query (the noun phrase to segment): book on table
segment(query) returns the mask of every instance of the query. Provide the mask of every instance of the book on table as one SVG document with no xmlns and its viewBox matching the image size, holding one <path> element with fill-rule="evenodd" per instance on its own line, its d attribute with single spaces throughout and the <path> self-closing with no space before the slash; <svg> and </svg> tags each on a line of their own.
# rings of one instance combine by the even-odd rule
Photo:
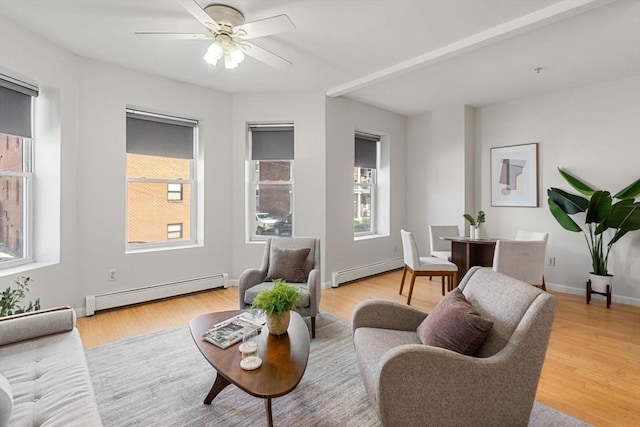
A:
<svg viewBox="0 0 640 427">
<path fill-rule="evenodd" d="M 245 312 L 217 324 L 210 329 L 203 335 L 203 339 L 223 349 L 225 349 L 242 340 L 245 334 L 249 335 L 259 333 L 264 322 L 258 317 L 249 312 Z"/>
</svg>

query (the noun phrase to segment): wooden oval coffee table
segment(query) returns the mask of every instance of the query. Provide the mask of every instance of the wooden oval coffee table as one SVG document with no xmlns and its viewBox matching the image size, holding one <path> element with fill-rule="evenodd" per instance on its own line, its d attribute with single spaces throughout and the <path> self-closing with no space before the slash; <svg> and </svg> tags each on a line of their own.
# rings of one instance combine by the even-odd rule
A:
<svg viewBox="0 0 640 427">
<path fill-rule="evenodd" d="M 224 350 L 204 340 L 201 336 L 214 325 L 241 313 L 246 310 L 236 310 L 204 314 L 193 319 L 190 323 L 190 331 L 196 345 L 206 359 L 215 369 L 217 373 L 213 386 L 204 400 L 204 404 L 210 404 L 217 395 L 229 384 L 233 384 L 252 396 L 265 399 L 265 407 L 269 426 L 273 425 L 271 399 L 285 395 L 297 387 L 305 371 L 309 355 L 310 341 L 307 325 L 298 313 L 291 311 L 291 319 L 287 334 L 276 336 L 270 334 L 264 325 L 259 337 L 259 347 L 258 354 L 263 360 L 261 368 L 250 371 L 243 370 L 240 366 L 242 355 L 238 349 L 239 343 Z"/>
</svg>

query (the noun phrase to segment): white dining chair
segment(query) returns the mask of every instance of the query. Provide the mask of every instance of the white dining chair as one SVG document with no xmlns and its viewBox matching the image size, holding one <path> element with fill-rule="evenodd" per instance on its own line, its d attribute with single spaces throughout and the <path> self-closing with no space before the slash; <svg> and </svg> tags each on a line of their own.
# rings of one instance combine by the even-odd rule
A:
<svg viewBox="0 0 640 427">
<path fill-rule="evenodd" d="M 520 241 L 541 241 L 548 242 L 549 233 L 523 230 L 518 230 L 516 234 L 515 240 Z M 546 291 L 546 287 L 545 280 L 543 274 L 541 288 Z M 543 266 L 545 261 L 543 258 Z"/>
<path fill-rule="evenodd" d="M 443 259 L 449 261 L 451 260 L 451 241 L 447 240 L 442 240 L 441 237 L 459 237 L 459 229 L 457 225 L 429 225 L 430 243 L 430 248 L 431 256 Z"/>
<path fill-rule="evenodd" d="M 508 276 L 530 284 L 540 288 L 546 290 L 544 282 L 544 265 L 546 249 L 546 241 L 542 240 L 523 241 L 511 240 L 498 240 L 495 247 L 493 262 L 493 270 Z"/>
<path fill-rule="evenodd" d="M 407 271 L 411 271 L 411 282 L 407 301 L 407 305 L 410 305 L 416 276 L 437 276 L 446 277 L 448 282 L 447 289 L 452 290 L 457 284 L 457 274 L 458 268 L 454 263 L 435 257 L 420 257 L 415 239 L 412 233 L 402 229 L 401 234 L 403 247 L 404 261 L 404 269 L 399 293 L 402 294 L 405 279 Z M 445 296 L 445 283 L 443 278 L 442 285 L 442 295 Z"/>
</svg>

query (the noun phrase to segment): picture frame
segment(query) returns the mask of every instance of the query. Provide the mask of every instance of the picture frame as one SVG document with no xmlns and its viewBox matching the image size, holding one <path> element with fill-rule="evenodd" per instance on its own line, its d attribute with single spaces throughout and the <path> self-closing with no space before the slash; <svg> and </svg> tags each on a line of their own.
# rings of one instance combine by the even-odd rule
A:
<svg viewBox="0 0 640 427">
<path fill-rule="evenodd" d="M 538 186 L 538 143 L 524 144 L 491 148 L 491 174 L 490 178 L 491 186 L 491 206 L 530 207 L 539 207 Z"/>
</svg>

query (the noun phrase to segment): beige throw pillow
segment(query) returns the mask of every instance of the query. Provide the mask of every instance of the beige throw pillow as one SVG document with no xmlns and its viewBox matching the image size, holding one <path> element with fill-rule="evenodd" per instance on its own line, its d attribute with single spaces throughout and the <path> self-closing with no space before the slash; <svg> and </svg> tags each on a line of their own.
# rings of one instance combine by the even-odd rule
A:
<svg viewBox="0 0 640 427">
<path fill-rule="evenodd" d="M 270 253 L 269 267 L 267 275 L 268 280 L 282 279 L 287 282 L 296 283 L 304 283 L 308 280 L 304 268 L 305 262 L 310 252 L 310 248 L 292 249 L 281 249 L 272 247 Z"/>
<path fill-rule="evenodd" d="M 487 336 L 493 325 L 492 321 L 482 318 L 466 299 L 459 287 L 450 292 L 436 305 L 432 311 L 417 328 L 417 333 L 423 344 L 444 348 L 466 355 L 474 355 Z"/>
</svg>

